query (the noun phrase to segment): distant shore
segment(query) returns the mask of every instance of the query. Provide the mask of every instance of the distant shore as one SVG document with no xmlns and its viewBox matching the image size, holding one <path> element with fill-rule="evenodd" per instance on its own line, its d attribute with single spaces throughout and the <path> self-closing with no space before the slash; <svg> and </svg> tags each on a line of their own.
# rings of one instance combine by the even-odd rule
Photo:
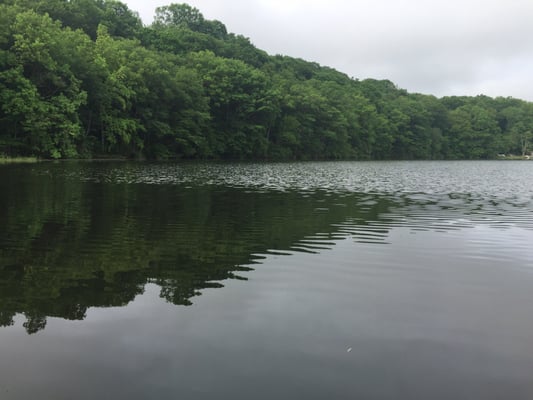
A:
<svg viewBox="0 0 533 400">
<path fill-rule="evenodd" d="M 0 155 L 0 164 L 24 163 L 34 163 L 39 161 L 40 160 L 36 157 L 9 157 Z"/>
<path fill-rule="evenodd" d="M 497 159 L 502 160 L 531 160 L 532 158 L 532 157 L 528 155 L 524 156 L 514 155 L 499 155 Z"/>
</svg>

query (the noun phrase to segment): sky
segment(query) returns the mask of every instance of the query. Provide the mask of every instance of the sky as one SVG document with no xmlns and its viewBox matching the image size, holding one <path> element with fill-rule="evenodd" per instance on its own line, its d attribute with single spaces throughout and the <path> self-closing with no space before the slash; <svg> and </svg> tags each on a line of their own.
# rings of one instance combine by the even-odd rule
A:
<svg viewBox="0 0 533 400">
<path fill-rule="evenodd" d="M 254 45 L 270 54 L 280 54 L 301 58 L 334 68 L 356 79 L 374 78 L 391 80 L 398 86 L 411 92 L 430 94 L 440 97 L 450 95 L 470 95 L 509 96 L 533 101 L 533 0 L 188 0 L 188 4 L 199 9 L 206 19 L 224 22 L 228 31 L 248 37 Z M 183 0 L 122 0 L 133 10 L 139 13 L 145 24 L 151 23 L 156 7 Z"/>
</svg>

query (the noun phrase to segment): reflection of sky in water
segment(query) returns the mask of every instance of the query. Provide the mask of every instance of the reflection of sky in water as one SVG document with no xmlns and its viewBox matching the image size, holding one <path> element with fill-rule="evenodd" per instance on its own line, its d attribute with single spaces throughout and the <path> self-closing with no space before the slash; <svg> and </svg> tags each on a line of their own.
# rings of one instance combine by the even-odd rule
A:
<svg viewBox="0 0 533 400">
<path fill-rule="evenodd" d="M 176 307 L 160 300 L 158 286 L 146 284 L 146 292 L 125 308 L 89 309 L 85 322 L 50 319 L 48 328 L 37 336 L 21 336 L 15 327 L 0 330 L 0 341 L 10 343 L 0 363 L 0 382 L 17 399 L 38 390 L 48 396 L 60 394 L 80 398 L 166 398 L 179 395 L 185 398 L 250 398 L 269 399 L 273 397 L 322 399 L 332 395 L 336 398 L 410 399 L 415 398 L 448 399 L 500 399 L 502 391 L 512 399 L 528 399 L 532 393 L 530 372 L 533 367 L 533 321 L 530 310 L 533 276 L 523 269 L 533 257 L 530 247 L 531 231 L 514 228 L 503 230 L 487 226 L 445 232 L 419 231 L 398 227 L 389 231 L 387 247 L 357 242 L 348 238 L 336 240 L 332 249 L 313 254 L 294 252 L 291 256 L 267 255 L 257 270 L 243 273 L 250 281 L 226 281 L 224 289 L 205 289 L 192 307 Z M 508 254 L 507 265 L 487 254 L 486 260 L 472 255 L 511 244 L 522 248 L 521 252 Z M 39 376 L 30 386 L 24 385 L 22 376 Z"/>
</svg>

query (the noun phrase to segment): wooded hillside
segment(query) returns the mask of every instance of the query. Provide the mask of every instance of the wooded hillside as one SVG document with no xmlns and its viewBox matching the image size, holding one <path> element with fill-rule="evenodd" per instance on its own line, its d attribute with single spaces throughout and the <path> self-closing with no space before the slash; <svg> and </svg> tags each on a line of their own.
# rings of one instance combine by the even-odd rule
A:
<svg viewBox="0 0 533 400">
<path fill-rule="evenodd" d="M 206 20 L 200 11 L 185 4 L 173 4 L 157 9 L 152 26 L 144 26 L 136 13 L 120 2 L 99 0 L 8 0 L 0 3 L 0 152 L 9 156 L 32 155 L 47 158 L 85 158 L 114 155 L 139 158 L 294 159 L 465 159 L 495 158 L 500 153 L 526 154 L 533 134 L 533 103 L 512 98 L 468 97 L 437 97 L 408 93 L 389 81 L 354 79 L 333 69 L 299 59 L 278 55 L 272 56 L 257 48 L 245 37 L 228 32 L 222 22 Z"/>
</svg>

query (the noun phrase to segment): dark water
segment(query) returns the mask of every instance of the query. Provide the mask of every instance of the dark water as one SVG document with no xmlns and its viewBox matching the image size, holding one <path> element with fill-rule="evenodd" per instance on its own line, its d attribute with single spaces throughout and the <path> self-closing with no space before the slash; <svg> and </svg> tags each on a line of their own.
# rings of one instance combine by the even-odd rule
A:
<svg viewBox="0 0 533 400">
<path fill-rule="evenodd" d="M 50 163 L 0 166 L 0 399 L 328 399 L 533 399 L 533 162 L 395 162 L 379 163 L 212 164 Z"/>
</svg>

